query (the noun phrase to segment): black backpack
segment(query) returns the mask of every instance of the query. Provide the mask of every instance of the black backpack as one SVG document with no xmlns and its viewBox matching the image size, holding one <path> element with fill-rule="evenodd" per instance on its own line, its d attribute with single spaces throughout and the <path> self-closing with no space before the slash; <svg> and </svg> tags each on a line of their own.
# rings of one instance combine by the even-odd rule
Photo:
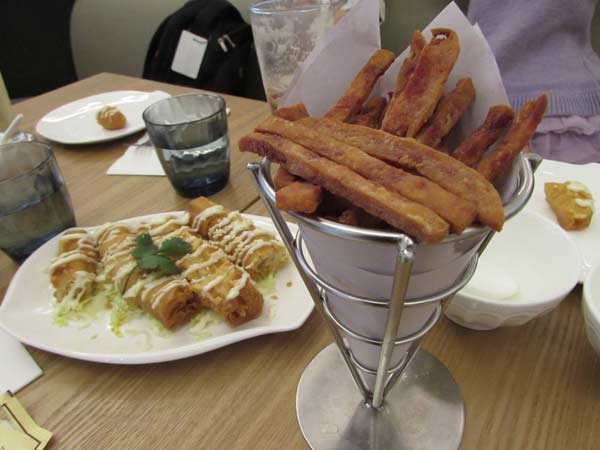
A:
<svg viewBox="0 0 600 450">
<path fill-rule="evenodd" d="M 143 77 L 147 79 L 240 96 L 244 87 L 244 79 L 247 73 L 251 54 L 256 58 L 253 52 L 253 40 L 251 28 L 242 18 L 238 10 L 226 0 L 190 0 L 180 9 L 166 18 L 161 24 L 151 40 L 144 64 Z M 171 66 L 183 29 L 204 38 L 208 41 L 203 59 L 196 80 L 171 70 Z"/>
</svg>

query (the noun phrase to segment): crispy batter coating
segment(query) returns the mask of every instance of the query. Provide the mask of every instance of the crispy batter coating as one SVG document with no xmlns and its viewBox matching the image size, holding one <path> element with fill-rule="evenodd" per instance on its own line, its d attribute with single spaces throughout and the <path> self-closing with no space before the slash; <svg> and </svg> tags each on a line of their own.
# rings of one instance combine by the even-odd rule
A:
<svg viewBox="0 0 600 450">
<path fill-rule="evenodd" d="M 543 117 L 547 107 L 548 101 L 547 94 L 543 95 L 534 100 L 528 102 L 523 106 L 516 119 L 512 124 L 503 141 L 491 154 L 484 156 L 477 166 L 477 170 L 487 179 L 492 181 L 508 168 L 514 159 L 530 141 Z"/>
<path fill-rule="evenodd" d="M 561 227 L 566 230 L 583 230 L 589 226 L 594 212 L 593 198 L 586 186 L 579 182 L 573 181 L 568 181 L 564 183 L 544 183 L 544 190 L 546 199 L 556 216 Z"/>
<path fill-rule="evenodd" d="M 277 191 L 299 180 L 299 178 L 290 173 L 283 167 L 279 166 L 277 170 L 273 179 L 274 184 L 276 191 Z"/>
<path fill-rule="evenodd" d="M 303 102 L 279 108 L 275 111 L 274 115 L 281 118 L 292 121 L 298 120 L 305 117 L 309 117 L 309 114 Z"/>
<path fill-rule="evenodd" d="M 303 118 L 299 123 L 309 125 L 313 130 L 325 133 L 338 140 L 359 148 L 363 151 L 377 158 L 416 172 L 441 186 L 450 192 L 476 205 L 478 220 L 497 231 L 501 230 L 504 220 L 504 213 L 500 196 L 491 183 L 474 170 L 446 154 L 430 148 L 413 139 L 396 137 L 380 130 L 375 130 L 364 127 L 341 123 L 321 118 Z"/>
<path fill-rule="evenodd" d="M 281 136 L 305 147 L 317 154 L 349 168 L 360 175 L 381 185 L 392 191 L 396 192 L 410 200 L 417 202 L 431 209 L 451 225 L 454 232 L 460 233 L 474 221 L 477 212 L 475 205 L 445 190 L 436 184 L 422 177 L 410 174 L 368 154 L 358 148 L 335 139 L 310 127 L 297 122 L 290 122 L 275 117 L 271 117 L 259 125 L 256 130 Z"/>
<path fill-rule="evenodd" d="M 442 97 L 433 115 L 417 136 L 418 141 L 433 148 L 437 148 L 441 142 L 442 138 L 448 134 L 456 124 L 467 109 L 474 101 L 476 93 L 471 78 L 463 78 L 458 81 L 456 87 L 450 92 Z"/>
<path fill-rule="evenodd" d="M 285 166 L 290 172 L 322 187 L 337 195 L 345 198 L 369 213 L 380 218 L 396 228 L 422 241 L 431 243 L 440 242 L 448 233 L 448 224 L 440 217 L 428 208 L 407 199 L 363 177 L 346 167 L 321 157 L 302 146 L 278 136 L 259 133 L 253 133 L 242 138 L 239 143 L 240 150 L 253 152 L 266 157 Z"/>
<path fill-rule="evenodd" d="M 333 108 L 328 111 L 325 116 L 329 118 L 341 121 L 346 121 L 356 114 L 367 99 L 376 82 L 393 62 L 395 58 L 395 54 L 388 50 L 381 49 L 374 52 L 367 63 L 359 72 L 345 92 Z"/>
<path fill-rule="evenodd" d="M 387 104 L 387 100 L 383 97 L 373 97 L 362 106 L 358 114 L 352 117 L 349 121 L 351 123 L 370 127 L 371 128 L 379 128 L 383 113 Z"/>
<path fill-rule="evenodd" d="M 423 49 L 427 44 L 426 40 L 420 31 L 416 30 L 413 35 L 410 45 L 411 50 L 409 56 L 404 60 L 398 73 L 394 95 L 397 95 L 402 92 L 406 85 L 417 64 L 418 59 Z"/>
<path fill-rule="evenodd" d="M 458 57 L 460 49 L 458 37 L 454 31 L 447 29 L 432 29 L 433 36 L 431 41 L 426 45 L 418 59 L 416 66 L 405 87 L 399 94 L 393 97 L 382 123 L 382 129 L 398 136 L 414 137 L 431 116 L 443 93 L 444 85 Z"/>
<path fill-rule="evenodd" d="M 467 137 L 453 152 L 452 156 L 467 165 L 474 166 L 481 158 L 485 152 L 499 137 L 502 132 L 511 125 L 514 116 L 514 112 L 510 106 L 504 105 L 497 105 L 490 108 L 483 124 Z"/>
<path fill-rule="evenodd" d="M 315 184 L 304 182 L 295 182 L 276 191 L 276 205 L 281 210 L 311 214 L 317 210 L 322 198 L 322 188 Z"/>
</svg>

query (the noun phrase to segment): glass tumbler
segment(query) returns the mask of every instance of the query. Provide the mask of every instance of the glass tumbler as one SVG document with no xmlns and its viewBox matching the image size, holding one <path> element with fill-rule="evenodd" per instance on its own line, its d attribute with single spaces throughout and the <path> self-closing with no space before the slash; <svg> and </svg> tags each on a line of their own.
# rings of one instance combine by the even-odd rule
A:
<svg viewBox="0 0 600 450">
<path fill-rule="evenodd" d="M 61 173 L 51 148 L 38 142 L 19 142 L 0 145 L 0 246 L 15 262 L 21 262 L 35 250 L 51 238 L 67 228 L 75 226 L 72 204 Z"/>
<path fill-rule="evenodd" d="M 280 99 L 286 92 L 290 86 L 297 69 L 315 47 L 318 41 L 334 23 L 335 13 L 340 1 L 296 0 L 267 0 L 254 3 L 250 7 L 251 23 L 264 89 L 272 111 L 276 109 Z"/>
<path fill-rule="evenodd" d="M 212 195 L 224 188 L 229 178 L 230 158 L 229 141 L 227 131 L 227 118 L 225 101 L 221 96 L 206 94 L 186 94 L 165 99 L 151 105 L 144 111 L 143 116 L 149 136 L 155 148 L 162 166 L 173 187 L 181 195 L 189 198 Z"/>
</svg>

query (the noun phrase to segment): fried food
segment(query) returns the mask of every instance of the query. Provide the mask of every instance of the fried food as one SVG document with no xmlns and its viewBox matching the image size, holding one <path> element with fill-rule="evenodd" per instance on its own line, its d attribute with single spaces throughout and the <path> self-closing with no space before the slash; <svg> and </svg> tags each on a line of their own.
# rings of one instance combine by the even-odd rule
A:
<svg viewBox="0 0 600 450">
<path fill-rule="evenodd" d="M 547 109 L 548 99 L 547 94 L 543 95 L 534 100 L 527 102 L 518 114 L 500 145 L 490 154 L 483 157 L 477 166 L 477 170 L 487 179 L 492 181 L 507 169 L 511 164 L 513 159 L 522 151 L 532 138 Z"/>
<path fill-rule="evenodd" d="M 57 302 L 67 301 L 74 302 L 82 302 L 92 297 L 95 285 L 95 279 L 99 261 L 98 252 L 90 235 L 84 229 L 72 229 L 66 231 L 59 239 L 59 255 L 52 259 L 49 268 L 51 284 L 54 288 L 54 295 Z"/>
<path fill-rule="evenodd" d="M 263 308 L 264 300 L 262 295 L 251 280 L 249 275 L 246 271 L 232 263 L 224 252 L 217 246 L 189 233 L 181 237 L 192 246 L 192 251 L 176 261 L 177 267 L 182 271 L 182 275 L 186 278 L 204 306 L 213 310 L 222 316 L 232 326 L 237 326 L 256 318 L 261 314 Z"/>
<path fill-rule="evenodd" d="M 279 166 L 277 170 L 273 179 L 274 186 L 276 191 L 277 191 L 299 180 L 299 178 L 290 173 L 283 167 Z"/>
<path fill-rule="evenodd" d="M 322 188 L 315 184 L 304 182 L 295 182 L 276 191 L 276 205 L 279 209 L 287 211 L 311 214 L 317 210 L 322 198 Z"/>
<path fill-rule="evenodd" d="M 449 226 L 442 218 L 428 208 L 405 198 L 363 177 L 346 167 L 321 157 L 302 146 L 278 136 L 259 133 L 253 133 L 242 138 L 239 143 L 240 150 L 257 153 L 285 166 L 288 171 L 326 189 L 331 192 L 344 198 L 373 215 L 380 218 L 396 228 L 422 241 L 432 243 L 441 241 L 448 233 Z"/>
<path fill-rule="evenodd" d="M 499 137 L 504 130 L 509 127 L 512 122 L 514 116 L 514 112 L 510 106 L 504 105 L 498 105 L 490 108 L 483 124 L 467 137 L 453 152 L 452 156 L 467 165 L 472 167 L 479 161 L 485 152 Z"/>
<path fill-rule="evenodd" d="M 583 230 L 589 226 L 594 212 L 594 203 L 592 195 L 585 185 L 576 181 L 568 181 L 564 183 L 545 183 L 544 188 L 546 199 L 556 216 L 560 226 L 566 230 Z"/>
<path fill-rule="evenodd" d="M 97 122 L 104 128 L 108 130 L 115 130 L 124 128 L 126 126 L 127 120 L 123 113 L 114 106 L 105 106 L 98 111 L 96 117 Z"/>
<path fill-rule="evenodd" d="M 453 30 L 439 28 L 432 30 L 432 39 L 421 52 L 415 68 L 403 90 L 392 98 L 390 105 L 383 120 L 382 129 L 398 136 L 414 137 L 434 112 L 435 108 L 443 94 L 444 85 L 459 55 L 460 47 L 457 34 Z"/>
<path fill-rule="evenodd" d="M 367 99 L 376 82 L 393 62 L 395 58 L 395 54 L 388 50 L 381 49 L 374 52 L 367 63 L 359 72 L 345 92 L 333 108 L 328 111 L 325 116 L 332 119 L 342 121 L 346 121 L 356 114 Z"/>
<path fill-rule="evenodd" d="M 287 253 L 282 243 L 269 231 L 256 228 L 252 222 L 242 217 L 239 211 L 230 211 L 223 206 L 215 203 L 204 197 L 199 197 L 189 202 L 190 226 L 195 232 L 219 246 L 229 256 L 231 260 L 245 269 L 254 280 L 259 280 L 277 271 L 288 262 Z"/>
<path fill-rule="evenodd" d="M 426 40 L 420 31 L 416 30 L 413 35 L 410 45 L 410 54 L 403 62 L 398 73 L 394 95 L 397 95 L 403 91 L 407 83 L 417 64 L 418 59 L 423 49 L 427 44 Z"/>
<path fill-rule="evenodd" d="M 305 117 L 309 117 L 309 114 L 303 102 L 294 104 L 284 107 L 280 107 L 275 111 L 274 115 L 281 118 L 292 121 L 298 120 Z"/>
<path fill-rule="evenodd" d="M 256 131 L 275 134 L 290 140 L 307 148 L 317 154 L 351 169 L 363 177 L 379 184 L 392 191 L 396 192 L 406 198 L 428 207 L 449 223 L 455 233 L 460 233 L 474 221 L 477 212 L 474 204 L 464 200 L 440 187 L 436 184 L 424 178 L 410 174 L 404 171 L 365 153 L 360 147 L 356 147 L 340 141 L 299 122 L 291 122 L 272 117 L 257 126 Z M 366 128 L 357 126 L 355 128 Z"/>
<path fill-rule="evenodd" d="M 343 211 L 340 215 L 337 220 L 338 222 L 343 224 L 367 228 L 381 228 L 384 222 L 377 218 L 367 213 L 363 209 L 359 208 L 353 206 Z"/>
<path fill-rule="evenodd" d="M 437 148 L 443 139 L 453 128 L 467 109 L 474 101 L 476 93 L 471 78 L 463 78 L 458 81 L 455 88 L 450 92 L 442 97 L 433 115 L 416 137 L 418 141 L 433 148 Z"/>
<path fill-rule="evenodd" d="M 322 118 L 306 118 L 297 123 L 307 125 L 313 130 L 329 135 L 333 138 L 359 148 L 372 156 L 409 170 L 415 171 L 424 177 L 434 182 L 455 195 L 476 205 L 478 219 L 496 231 L 500 231 L 504 222 L 504 212 L 500 196 L 491 183 L 484 178 L 477 172 L 448 155 L 428 147 L 412 139 L 400 138 L 381 131 L 334 121 Z"/>
<path fill-rule="evenodd" d="M 383 97 L 374 97 L 367 101 L 360 109 L 358 114 L 352 117 L 349 121 L 351 123 L 370 127 L 371 128 L 379 128 L 383 113 L 387 104 L 387 100 Z"/>
</svg>

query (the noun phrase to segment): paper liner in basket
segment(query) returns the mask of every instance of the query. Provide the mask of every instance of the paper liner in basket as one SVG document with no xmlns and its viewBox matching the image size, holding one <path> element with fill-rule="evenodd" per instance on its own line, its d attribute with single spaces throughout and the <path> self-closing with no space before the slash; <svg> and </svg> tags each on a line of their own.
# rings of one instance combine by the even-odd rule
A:
<svg viewBox="0 0 600 450">
<path fill-rule="evenodd" d="M 322 39 L 304 62 L 296 75 L 292 86 L 281 101 L 284 106 L 303 101 L 312 116 L 322 116 L 333 106 L 374 51 L 380 48 L 379 15 L 379 0 L 360 0 Z M 452 90 L 460 78 L 471 77 L 476 90 L 475 101 L 463 116 L 453 131 L 453 140 L 457 143 L 482 124 L 490 107 L 509 102 L 493 52 L 478 26 L 472 25 L 453 1 L 422 31 L 429 41 L 432 28 L 451 28 L 458 34 L 460 45 L 460 54 L 445 86 L 446 91 Z M 402 63 L 409 53 L 408 49 L 401 53 L 375 86 L 371 96 L 383 96 L 394 90 L 397 74 Z M 505 204 L 517 187 L 517 164 L 513 164 L 512 168 L 495 183 Z"/>
</svg>

